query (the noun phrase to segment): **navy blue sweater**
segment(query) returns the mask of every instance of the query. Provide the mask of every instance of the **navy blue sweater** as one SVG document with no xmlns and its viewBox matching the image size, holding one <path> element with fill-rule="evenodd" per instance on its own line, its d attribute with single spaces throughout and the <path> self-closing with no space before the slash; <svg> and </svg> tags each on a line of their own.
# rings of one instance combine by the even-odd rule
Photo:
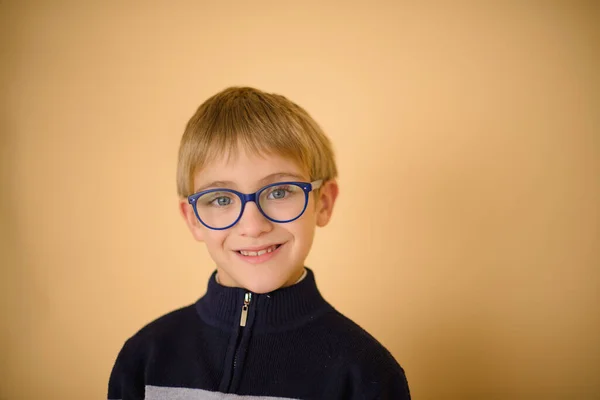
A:
<svg viewBox="0 0 600 400">
<path fill-rule="evenodd" d="M 224 287 L 216 282 L 215 273 L 210 277 L 207 293 L 194 304 L 172 312 L 150 323 L 126 341 L 117 358 L 109 381 L 108 398 L 125 400 L 142 399 L 212 400 L 225 399 L 253 400 L 264 399 L 392 399 L 396 400 L 411 399 L 403 369 L 380 343 L 352 321 L 345 317 L 324 300 L 317 288 L 313 272 L 308 268 L 307 277 L 295 285 L 266 294 L 253 294 L 241 288 Z"/>
</svg>

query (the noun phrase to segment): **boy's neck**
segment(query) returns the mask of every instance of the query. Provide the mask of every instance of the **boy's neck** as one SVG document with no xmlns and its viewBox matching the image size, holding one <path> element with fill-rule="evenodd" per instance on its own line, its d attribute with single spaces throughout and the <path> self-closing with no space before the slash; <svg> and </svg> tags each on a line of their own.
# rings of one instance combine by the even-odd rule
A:
<svg viewBox="0 0 600 400">
<path fill-rule="evenodd" d="M 294 285 L 300 282 L 307 276 L 307 272 L 306 268 L 303 268 L 303 272 L 299 279 L 294 283 Z M 219 280 L 218 271 L 215 276 L 215 279 L 218 284 L 222 286 L 223 286 Z"/>
</svg>

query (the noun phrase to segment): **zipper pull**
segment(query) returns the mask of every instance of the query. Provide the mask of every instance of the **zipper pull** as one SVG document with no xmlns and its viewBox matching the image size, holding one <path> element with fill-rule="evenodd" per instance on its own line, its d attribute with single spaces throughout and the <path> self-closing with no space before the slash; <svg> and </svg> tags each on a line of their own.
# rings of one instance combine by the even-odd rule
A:
<svg viewBox="0 0 600 400">
<path fill-rule="evenodd" d="M 244 299 L 244 303 L 242 307 L 242 311 L 241 315 L 240 324 L 241 327 L 245 327 L 246 325 L 248 310 L 249 305 L 251 301 L 252 293 L 248 292 L 247 292 Z"/>
</svg>

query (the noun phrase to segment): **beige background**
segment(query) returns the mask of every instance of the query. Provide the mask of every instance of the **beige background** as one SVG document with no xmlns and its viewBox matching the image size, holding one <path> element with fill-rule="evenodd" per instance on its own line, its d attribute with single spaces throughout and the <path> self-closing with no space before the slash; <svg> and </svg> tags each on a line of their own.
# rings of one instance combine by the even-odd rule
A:
<svg viewBox="0 0 600 400">
<path fill-rule="evenodd" d="M 600 399 L 600 62 L 600 10 L 596 1 L 435 3 L 399 2 L 234 2 L 60 2 L 4 1 L 0 2 L 1 218 L 1 261 L 0 399 L 104 399 L 110 370 L 122 342 L 149 320 L 201 297 L 213 266 L 204 247 L 193 241 L 178 214 L 175 187 L 176 150 L 185 124 L 201 101 L 229 85 L 248 85 L 284 94 L 305 107 L 331 136 L 339 159 L 341 195 L 331 226 L 319 231 L 308 263 L 316 272 L 319 286 L 326 298 L 385 344 L 406 369 L 414 399 Z"/>
</svg>

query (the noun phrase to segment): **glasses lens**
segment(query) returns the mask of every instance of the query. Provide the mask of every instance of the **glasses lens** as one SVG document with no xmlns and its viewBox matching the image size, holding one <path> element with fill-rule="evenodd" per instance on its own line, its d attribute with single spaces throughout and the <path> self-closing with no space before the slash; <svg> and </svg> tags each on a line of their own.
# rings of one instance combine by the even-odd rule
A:
<svg viewBox="0 0 600 400">
<path fill-rule="evenodd" d="M 303 190 L 300 186 L 291 184 L 283 184 L 269 187 L 261 192 L 259 198 L 259 202 L 262 210 L 268 217 L 276 221 L 288 221 L 296 218 L 301 214 L 304 209 L 306 200 L 305 194 Z"/>
<path fill-rule="evenodd" d="M 239 216 L 241 211 L 241 199 L 235 193 L 226 191 L 216 191 L 207 193 L 199 197 L 196 202 L 196 208 L 198 215 L 203 222 L 210 227 L 218 229 L 227 227 L 235 222 Z"/>
</svg>

